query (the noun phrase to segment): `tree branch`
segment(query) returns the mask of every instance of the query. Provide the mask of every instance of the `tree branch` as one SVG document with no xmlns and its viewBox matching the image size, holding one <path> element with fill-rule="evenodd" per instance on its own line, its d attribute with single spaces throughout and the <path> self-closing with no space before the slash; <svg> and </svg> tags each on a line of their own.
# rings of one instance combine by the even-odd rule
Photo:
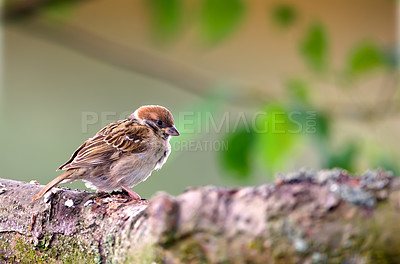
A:
<svg viewBox="0 0 400 264">
<path fill-rule="evenodd" d="M 198 69 L 192 65 L 184 63 L 169 57 L 162 53 L 145 49 L 133 44 L 129 45 L 125 45 L 108 38 L 87 30 L 79 26 L 66 22 L 61 25 L 53 25 L 38 17 L 19 24 L 19 29 L 30 35 L 44 39 L 77 52 L 83 55 L 110 65 L 123 69 L 130 72 L 140 73 L 153 78 L 162 80 L 179 88 L 199 96 L 203 96 L 206 91 L 216 85 L 217 80 L 212 74 Z"/>
<path fill-rule="evenodd" d="M 341 170 L 317 171 L 301 171 L 280 176 L 275 184 L 235 189 L 223 189 L 210 186 L 191 189 L 176 198 L 161 192 L 150 200 L 134 201 L 122 193 L 100 194 L 56 188 L 50 197 L 46 197 L 35 204 L 29 204 L 32 197 L 42 186 L 1 179 L 0 200 L 2 214 L 0 218 L 0 261 L 28 263 L 42 262 L 49 263 L 193 263 L 371 263 L 384 259 L 388 263 L 397 263 L 400 259 L 400 201 L 400 179 L 391 177 L 391 173 L 382 171 L 369 172 L 361 177 L 354 177 Z"/>
<path fill-rule="evenodd" d="M 4 11 L 1 15 L 3 16 L 5 20 L 15 20 L 28 18 L 34 15 L 44 8 L 49 5 L 54 4 L 55 0 L 9 0 L 4 2 Z M 84 0 L 69 0 L 67 3 L 71 5 L 80 2 Z"/>
</svg>

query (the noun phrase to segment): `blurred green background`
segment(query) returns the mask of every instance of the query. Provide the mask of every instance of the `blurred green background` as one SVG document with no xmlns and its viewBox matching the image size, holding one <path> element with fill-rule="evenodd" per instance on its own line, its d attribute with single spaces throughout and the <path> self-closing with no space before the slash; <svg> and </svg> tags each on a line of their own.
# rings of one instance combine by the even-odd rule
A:
<svg viewBox="0 0 400 264">
<path fill-rule="evenodd" d="M 398 1 L 386 0 L 323 1 L 219 0 L 94 0 L 90 1 L 40 0 L 31 1 L 7 0 L 2 3 L 3 19 L 1 31 L 2 43 L 0 106 L 0 159 L 1 177 L 27 181 L 35 179 L 44 184 L 60 174 L 54 170 L 67 160 L 80 144 L 110 122 L 122 119 L 142 104 L 160 104 L 170 109 L 174 115 L 177 127 L 182 136 L 171 140 L 173 152 L 163 169 L 154 173 L 147 181 L 134 188 L 143 197 L 149 197 L 160 189 L 176 195 L 189 186 L 209 185 L 226 186 L 252 185 L 272 181 L 278 172 L 288 172 L 302 167 L 321 168 L 341 167 L 355 173 L 361 173 L 369 168 L 383 167 L 399 174 L 400 135 L 397 15 Z M 72 188 L 85 188 L 81 181 L 67 185 Z"/>
</svg>

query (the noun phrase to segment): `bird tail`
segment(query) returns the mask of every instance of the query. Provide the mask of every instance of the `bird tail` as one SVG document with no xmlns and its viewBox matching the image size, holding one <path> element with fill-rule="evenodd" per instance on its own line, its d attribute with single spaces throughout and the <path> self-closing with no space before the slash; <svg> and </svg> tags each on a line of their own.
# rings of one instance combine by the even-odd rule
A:
<svg viewBox="0 0 400 264">
<path fill-rule="evenodd" d="M 50 182 L 37 193 L 34 197 L 31 202 L 32 203 L 36 202 L 38 200 L 51 189 L 62 181 L 68 178 L 74 171 L 75 170 L 68 170 L 63 173 Z"/>
</svg>

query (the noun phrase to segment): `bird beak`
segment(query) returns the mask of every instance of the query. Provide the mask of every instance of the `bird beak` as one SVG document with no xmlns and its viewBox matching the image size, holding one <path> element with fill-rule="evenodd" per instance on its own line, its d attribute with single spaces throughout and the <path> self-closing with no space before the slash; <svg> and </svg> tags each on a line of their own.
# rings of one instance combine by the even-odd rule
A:
<svg viewBox="0 0 400 264">
<path fill-rule="evenodd" d="M 163 128 L 163 130 L 164 130 L 166 134 L 173 136 L 178 136 L 180 135 L 176 128 L 173 126 L 171 127 Z"/>
</svg>

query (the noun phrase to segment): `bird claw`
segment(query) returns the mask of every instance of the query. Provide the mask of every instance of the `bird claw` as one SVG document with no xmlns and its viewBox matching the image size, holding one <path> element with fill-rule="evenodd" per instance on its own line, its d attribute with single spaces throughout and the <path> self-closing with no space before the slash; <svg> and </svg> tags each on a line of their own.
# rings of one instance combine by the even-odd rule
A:
<svg viewBox="0 0 400 264">
<path fill-rule="evenodd" d="M 141 197 L 135 192 L 129 188 L 125 186 L 121 186 L 122 189 L 128 193 L 128 195 L 134 199 L 139 200 L 141 200 Z"/>
</svg>

